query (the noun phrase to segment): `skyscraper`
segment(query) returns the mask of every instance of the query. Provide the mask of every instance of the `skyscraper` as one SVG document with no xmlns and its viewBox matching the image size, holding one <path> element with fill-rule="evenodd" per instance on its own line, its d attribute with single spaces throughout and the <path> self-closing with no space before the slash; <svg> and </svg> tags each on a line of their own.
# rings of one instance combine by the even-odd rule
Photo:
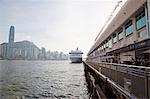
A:
<svg viewBox="0 0 150 99">
<path fill-rule="evenodd" d="M 14 34 L 15 30 L 14 26 L 11 26 L 10 28 L 9 35 L 8 48 L 7 53 L 7 57 L 8 59 L 12 59 L 13 58 L 13 54 L 14 40 Z"/>
<path fill-rule="evenodd" d="M 46 49 L 42 47 L 42 59 L 46 59 Z"/>
</svg>

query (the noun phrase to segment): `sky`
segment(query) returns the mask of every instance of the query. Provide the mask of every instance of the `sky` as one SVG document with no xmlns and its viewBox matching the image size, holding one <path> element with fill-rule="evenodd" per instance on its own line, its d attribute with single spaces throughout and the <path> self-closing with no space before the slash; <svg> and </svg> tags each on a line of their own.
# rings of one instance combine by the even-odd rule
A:
<svg viewBox="0 0 150 99">
<path fill-rule="evenodd" d="M 45 46 L 46 50 L 55 51 L 53 50 L 61 51 L 65 53 L 69 53 L 69 51 L 73 50 L 77 47 L 83 51 L 85 57 L 90 48 L 94 44 L 94 40 L 98 34 L 100 30 L 106 21 L 108 17 L 117 3 L 118 0 L 0 0 L 0 43 L 7 42 L 8 42 L 9 29 L 11 25 L 15 26 L 15 42 L 17 41 L 21 41 L 26 40 L 31 41 L 39 47 L 40 48 Z"/>
</svg>

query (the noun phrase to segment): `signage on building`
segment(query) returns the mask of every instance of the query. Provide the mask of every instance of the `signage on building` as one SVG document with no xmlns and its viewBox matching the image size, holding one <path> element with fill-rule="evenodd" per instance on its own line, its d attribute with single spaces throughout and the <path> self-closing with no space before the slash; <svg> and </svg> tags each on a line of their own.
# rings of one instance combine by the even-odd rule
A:
<svg viewBox="0 0 150 99">
<path fill-rule="evenodd" d="M 135 45 L 135 49 L 141 48 L 144 47 L 150 46 L 150 39 L 146 39 L 148 40 L 145 40 L 136 44 Z"/>
</svg>

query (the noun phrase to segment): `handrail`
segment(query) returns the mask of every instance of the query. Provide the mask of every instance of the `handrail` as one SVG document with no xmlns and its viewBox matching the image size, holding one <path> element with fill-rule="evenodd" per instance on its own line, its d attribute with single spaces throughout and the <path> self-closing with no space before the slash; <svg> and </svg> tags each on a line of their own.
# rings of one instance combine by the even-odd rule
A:
<svg viewBox="0 0 150 99">
<path fill-rule="evenodd" d="M 132 99 L 136 99 L 136 97 L 135 96 L 130 94 L 130 93 L 125 90 L 120 86 L 114 82 L 104 75 L 99 72 L 94 68 L 92 66 L 88 65 L 88 67 L 92 69 L 92 70 L 103 78 L 105 82 L 106 84 L 106 82 L 111 84 L 114 88 L 121 92 L 121 93 L 127 97 Z"/>
<path fill-rule="evenodd" d="M 133 68 L 146 69 L 150 70 L 150 67 L 143 66 L 139 65 L 140 66 L 132 65 L 123 64 L 115 63 L 110 63 L 104 62 L 100 62 L 94 61 L 96 62 L 91 62 L 94 63 L 103 64 L 110 65 L 114 65 L 124 67 L 129 67 Z"/>
<path fill-rule="evenodd" d="M 139 84 L 143 83 L 144 84 L 144 88 L 141 90 L 145 90 L 145 94 L 143 91 L 143 93 L 139 95 L 140 97 L 149 97 L 149 92 L 150 90 L 147 88 L 149 88 L 150 74 L 150 67 L 142 66 L 128 65 L 124 64 L 108 63 L 104 62 L 100 62 L 94 61 L 96 62 L 85 61 L 91 69 L 95 70 L 95 72 L 103 78 L 104 76 L 104 79 L 105 77 L 104 82 L 106 78 L 108 82 L 112 82 L 110 81 L 117 82 L 114 84 L 121 85 L 119 86 L 123 87 L 122 82 L 125 80 L 121 79 L 122 78 L 126 77 L 124 78 L 130 79 L 136 83 L 135 85 L 131 85 L 135 87 L 133 88 L 139 87 L 137 88 L 142 88 L 137 86 L 137 84 Z M 132 93 L 133 92 L 138 96 L 138 94 L 135 92 L 140 93 L 134 89 L 134 91 L 132 89 Z M 137 79 L 142 80 L 142 82 L 136 82 Z M 125 75 L 120 75 L 120 73 L 125 74 Z M 113 85 L 113 83 L 110 84 L 114 86 L 115 87 L 117 87 Z M 120 76 L 122 77 L 120 78 L 119 78 Z M 120 89 L 119 89 L 120 91 L 122 90 Z M 100 72 L 99 70 L 100 67 Z M 133 76 L 133 80 L 132 78 Z M 137 78 L 138 77 L 140 78 Z M 108 78 L 110 79 L 107 79 Z"/>
</svg>

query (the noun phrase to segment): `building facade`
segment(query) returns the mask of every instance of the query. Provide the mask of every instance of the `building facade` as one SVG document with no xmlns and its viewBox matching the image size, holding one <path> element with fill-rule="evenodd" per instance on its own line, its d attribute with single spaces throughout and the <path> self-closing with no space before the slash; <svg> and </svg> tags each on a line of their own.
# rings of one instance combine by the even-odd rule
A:
<svg viewBox="0 0 150 99">
<path fill-rule="evenodd" d="M 2 59 L 1 47 L 1 43 L 0 46 L 0 59 Z"/>
<path fill-rule="evenodd" d="M 16 59 L 31 60 L 37 60 L 38 58 L 39 52 L 40 54 L 40 50 L 33 42 L 27 41 L 22 41 L 18 42 L 14 42 L 13 48 L 11 49 L 12 51 L 12 53 L 8 52 L 9 45 L 7 44 L 9 43 L 2 43 L 1 46 L 1 50 L 0 54 L 1 53 L 0 55 L 2 59 L 14 59 L 12 60 Z M 8 57 L 9 55 L 7 54 L 11 54 L 13 56 L 9 57 Z"/>
<path fill-rule="evenodd" d="M 33 42 L 27 41 L 19 41 L 21 42 L 16 42 L 14 43 L 14 47 L 13 51 L 14 55 L 13 59 L 21 59 L 30 60 L 34 60 L 38 59 L 38 57 L 40 50 Z"/>
<path fill-rule="evenodd" d="M 2 43 L 0 49 L 1 47 L 1 52 L 0 53 L 2 54 L 0 55 L 2 59 L 6 59 L 7 57 L 7 49 L 8 43 Z"/>
<path fill-rule="evenodd" d="M 124 63 L 127 64 L 144 65 L 148 66 L 150 62 L 150 34 L 149 30 L 150 30 L 149 24 L 150 16 L 150 0 L 127 0 L 120 10 L 114 18 L 110 23 L 96 42 L 92 47 L 88 53 L 88 57 L 87 59 L 91 61 L 106 62 Z"/>
</svg>

